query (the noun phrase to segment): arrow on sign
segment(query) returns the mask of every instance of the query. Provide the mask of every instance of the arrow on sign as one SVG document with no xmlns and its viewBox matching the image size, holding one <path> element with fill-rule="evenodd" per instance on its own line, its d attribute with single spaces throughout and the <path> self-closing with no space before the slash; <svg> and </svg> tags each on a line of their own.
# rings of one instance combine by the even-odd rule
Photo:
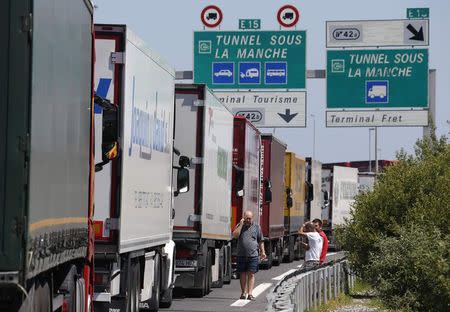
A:
<svg viewBox="0 0 450 312">
<path fill-rule="evenodd" d="M 290 113 L 290 109 L 286 109 L 285 112 L 285 114 L 279 113 L 278 114 L 282 119 L 286 121 L 286 123 L 288 123 L 299 113 L 292 114 Z"/>
<path fill-rule="evenodd" d="M 419 31 L 417 31 L 413 25 L 409 24 L 408 23 L 407 28 L 414 36 L 413 35 L 410 39 L 409 37 L 410 40 L 424 41 L 423 29 L 422 26 L 421 26 Z"/>
</svg>

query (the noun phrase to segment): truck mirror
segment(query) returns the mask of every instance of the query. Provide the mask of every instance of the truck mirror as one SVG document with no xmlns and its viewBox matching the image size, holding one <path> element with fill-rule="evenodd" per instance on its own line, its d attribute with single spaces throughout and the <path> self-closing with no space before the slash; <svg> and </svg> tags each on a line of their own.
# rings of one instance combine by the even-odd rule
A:
<svg viewBox="0 0 450 312">
<path fill-rule="evenodd" d="M 266 187 L 265 194 L 265 202 L 269 203 L 272 202 L 272 193 L 271 189 L 267 188 Z"/>
<path fill-rule="evenodd" d="M 179 166 L 183 168 L 190 167 L 190 161 L 189 157 L 185 156 L 180 156 L 179 159 Z"/>
<path fill-rule="evenodd" d="M 234 166 L 234 168 L 236 176 L 235 183 L 236 195 L 239 197 L 243 197 L 245 192 L 244 191 L 244 170 L 236 166 Z"/>
<path fill-rule="evenodd" d="M 264 181 L 265 192 L 264 194 L 265 202 L 269 203 L 272 202 L 272 198 L 271 183 L 268 179 Z"/>
<path fill-rule="evenodd" d="M 292 193 L 292 189 L 291 188 L 287 188 L 286 191 L 286 204 L 287 208 L 291 208 L 293 205 Z"/>
<path fill-rule="evenodd" d="M 307 197 L 308 201 L 313 201 L 314 199 L 314 185 L 312 183 L 308 182 L 307 185 Z"/>
<path fill-rule="evenodd" d="M 287 197 L 287 201 L 286 205 L 287 203 L 287 208 L 291 208 L 293 205 L 293 200 L 291 196 L 289 196 Z"/>
<path fill-rule="evenodd" d="M 189 170 L 185 168 L 179 168 L 177 174 L 177 191 L 175 192 L 175 196 L 177 196 L 181 193 L 185 193 L 189 191 Z"/>
<path fill-rule="evenodd" d="M 117 158 L 118 154 L 118 144 L 115 140 L 114 142 L 106 143 L 102 143 L 102 159 L 105 161 L 113 160 L 113 159 Z"/>
<path fill-rule="evenodd" d="M 324 201 L 326 201 L 326 203 L 329 199 L 328 191 L 324 191 Z"/>
</svg>

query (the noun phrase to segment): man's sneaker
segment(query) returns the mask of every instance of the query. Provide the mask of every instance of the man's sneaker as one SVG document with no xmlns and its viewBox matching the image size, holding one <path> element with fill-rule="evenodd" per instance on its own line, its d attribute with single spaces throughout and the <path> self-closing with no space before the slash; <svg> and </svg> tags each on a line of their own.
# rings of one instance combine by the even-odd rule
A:
<svg viewBox="0 0 450 312">
<path fill-rule="evenodd" d="M 240 299 L 245 299 L 243 300 L 247 299 L 247 294 L 241 294 Z"/>
</svg>

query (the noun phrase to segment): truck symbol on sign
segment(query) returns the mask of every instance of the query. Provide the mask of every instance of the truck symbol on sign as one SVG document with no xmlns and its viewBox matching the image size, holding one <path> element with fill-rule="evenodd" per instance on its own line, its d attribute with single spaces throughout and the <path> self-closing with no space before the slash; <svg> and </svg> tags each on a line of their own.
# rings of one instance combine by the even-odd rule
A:
<svg viewBox="0 0 450 312">
<path fill-rule="evenodd" d="M 269 77 L 282 77 L 286 75 L 286 73 L 284 69 L 270 69 L 268 70 L 266 75 Z"/>
<path fill-rule="evenodd" d="M 217 13 L 215 12 L 211 12 L 207 14 L 206 19 L 209 20 L 216 20 L 217 18 Z"/>
<path fill-rule="evenodd" d="M 383 99 L 387 94 L 387 89 L 385 85 L 375 85 L 371 87 L 368 92 L 368 96 L 373 99 L 375 97 L 379 97 Z"/>
<path fill-rule="evenodd" d="M 292 20 L 294 17 L 294 13 L 292 12 L 286 12 L 285 14 L 284 12 L 283 19 L 286 20 Z"/>
<path fill-rule="evenodd" d="M 245 73 L 241 72 L 240 74 L 241 78 L 246 78 L 244 77 L 253 78 L 259 77 L 259 70 L 256 68 L 249 68 L 251 69 L 247 69 Z"/>
<path fill-rule="evenodd" d="M 232 72 L 230 70 L 226 69 L 223 69 L 219 71 L 214 73 L 215 76 L 218 77 L 223 76 L 230 77 L 232 76 Z"/>
</svg>

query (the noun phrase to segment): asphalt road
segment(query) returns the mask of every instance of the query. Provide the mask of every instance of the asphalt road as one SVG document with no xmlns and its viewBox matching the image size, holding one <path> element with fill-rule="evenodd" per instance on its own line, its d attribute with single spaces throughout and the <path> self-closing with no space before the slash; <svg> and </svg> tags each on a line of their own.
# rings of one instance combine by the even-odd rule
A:
<svg viewBox="0 0 450 312">
<path fill-rule="evenodd" d="M 213 288 L 211 292 L 202 298 L 193 298 L 177 294 L 170 309 L 161 309 L 161 311 L 192 311 L 190 312 L 205 311 L 225 312 L 232 311 L 256 311 L 260 312 L 264 310 L 267 304 L 266 295 L 275 285 L 282 278 L 285 273 L 289 274 L 304 262 L 302 260 L 289 263 L 283 263 L 277 267 L 273 267 L 269 270 L 261 270 L 256 274 L 254 291 L 255 301 L 243 300 L 238 300 L 241 293 L 240 289 L 239 280 L 232 280 L 230 285 L 225 285 L 221 288 Z"/>
</svg>

